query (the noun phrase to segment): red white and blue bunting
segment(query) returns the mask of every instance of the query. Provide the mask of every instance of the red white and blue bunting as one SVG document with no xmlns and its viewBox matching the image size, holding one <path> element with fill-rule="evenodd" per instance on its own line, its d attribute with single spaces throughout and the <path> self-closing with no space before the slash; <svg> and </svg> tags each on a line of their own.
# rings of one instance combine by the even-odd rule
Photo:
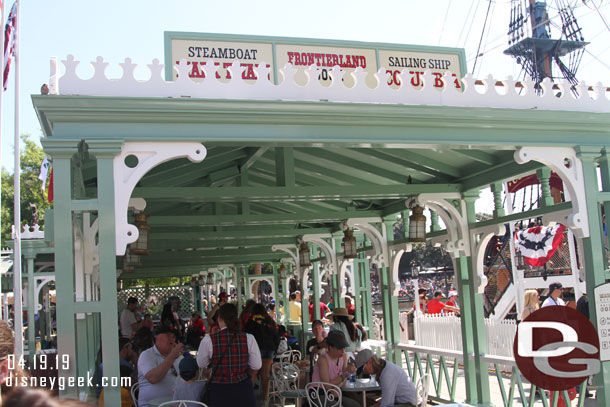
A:
<svg viewBox="0 0 610 407">
<path fill-rule="evenodd" d="M 525 262 L 530 266 L 541 267 L 551 258 L 559 246 L 563 237 L 565 226 L 561 224 L 557 224 L 550 227 L 541 226 L 535 227 L 520 231 L 515 233 L 515 251 L 522 254 Z"/>
</svg>

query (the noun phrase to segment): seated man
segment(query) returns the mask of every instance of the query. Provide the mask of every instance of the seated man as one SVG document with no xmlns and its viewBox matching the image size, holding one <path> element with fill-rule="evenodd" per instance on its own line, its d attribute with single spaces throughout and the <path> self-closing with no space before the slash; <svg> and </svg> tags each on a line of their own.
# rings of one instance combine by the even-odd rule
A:
<svg viewBox="0 0 610 407">
<path fill-rule="evenodd" d="M 170 328 L 166 326 L 161 326 L 157 332 L 154 346 L 142 352 L 138 360 L 138 382 L 140 383 L 138 401 L 138 407 L 148 407 L 148 402 L 156 398 L 165 397 L 171 399 L 173 390 L 177 381 L 177 374 L 183 349 L 183 344 L 174 342 L 176 337 L 174 331 Z"/>
<path fill-rule="evenodd" d="M 402 406 L 409 407 L 416 407 L 416 387 L 402 368 L 390 362 L 384 360 L 373 354 L 371 350 L 367 349 L 363 349 L 356 355 L 355 364 L 358 369 L 362 368 L 363 373 L 375 376 L 381 388 L 381 399 L 374 407 Z"/>
</svg>

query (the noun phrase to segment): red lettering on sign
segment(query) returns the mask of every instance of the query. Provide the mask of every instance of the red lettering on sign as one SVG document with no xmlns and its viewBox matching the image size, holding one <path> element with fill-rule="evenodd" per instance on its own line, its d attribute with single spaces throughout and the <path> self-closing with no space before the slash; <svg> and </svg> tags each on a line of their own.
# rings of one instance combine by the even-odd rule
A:
<svg viewBox="0 0 610 407">
<path fill-rule="evenodd" d="M 434 87 L 439 88 L 443 87 L 444 85 L 442 78 L 443 75 L 440 73 L 433 73 L 434 77 L 435 75 Z"/>
<path fill-rule="evenodd" d="M 424 73 L 423 72 L 415 71 L 410 71 L 409 73 L 413 75 L 415 75 L 411 78 L 411 82 L 412 86 L 417 87 L 422 85 L 420 78 L 420 75 Z"/>
</svg>

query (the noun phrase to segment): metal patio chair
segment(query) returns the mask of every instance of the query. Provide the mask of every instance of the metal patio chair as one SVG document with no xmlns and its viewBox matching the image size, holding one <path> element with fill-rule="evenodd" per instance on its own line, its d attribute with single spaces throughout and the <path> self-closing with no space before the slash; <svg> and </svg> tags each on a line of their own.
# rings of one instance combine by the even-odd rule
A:
<svg viewBox="0 0 610 407">
<path fill-rule="evenodd" d="M 317 382 L 310 382 L 305 387 L 305 391 L 310 407 L 341 407 L 342 403 L 342 390 L 337 386 L 329 383 Z"/>
</svg>

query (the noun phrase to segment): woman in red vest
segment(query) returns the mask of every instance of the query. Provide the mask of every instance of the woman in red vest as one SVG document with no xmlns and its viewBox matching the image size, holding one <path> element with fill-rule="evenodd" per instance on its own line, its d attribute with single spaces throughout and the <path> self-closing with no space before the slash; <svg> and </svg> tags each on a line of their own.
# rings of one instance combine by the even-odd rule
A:
<svg viewBox="0 0 610 407">
<path fill-rule="evenodd" d="M 197 356 L 198 365 L 202 368 L 210 367 L 212 371 L 209 381 L 209 407 L 233 406 L 256 407 L 250 370 L 259 370 L 262 364 L 259 348 L 255 339 L 252 335 L 241 332 L 241 324 L 238 317 L 237 309 L 233 304 L 227 303 L 219 308 L 217 314 L 217 322 L 221 331 L 203 338 L 200 345 Z"/>
</svg>

